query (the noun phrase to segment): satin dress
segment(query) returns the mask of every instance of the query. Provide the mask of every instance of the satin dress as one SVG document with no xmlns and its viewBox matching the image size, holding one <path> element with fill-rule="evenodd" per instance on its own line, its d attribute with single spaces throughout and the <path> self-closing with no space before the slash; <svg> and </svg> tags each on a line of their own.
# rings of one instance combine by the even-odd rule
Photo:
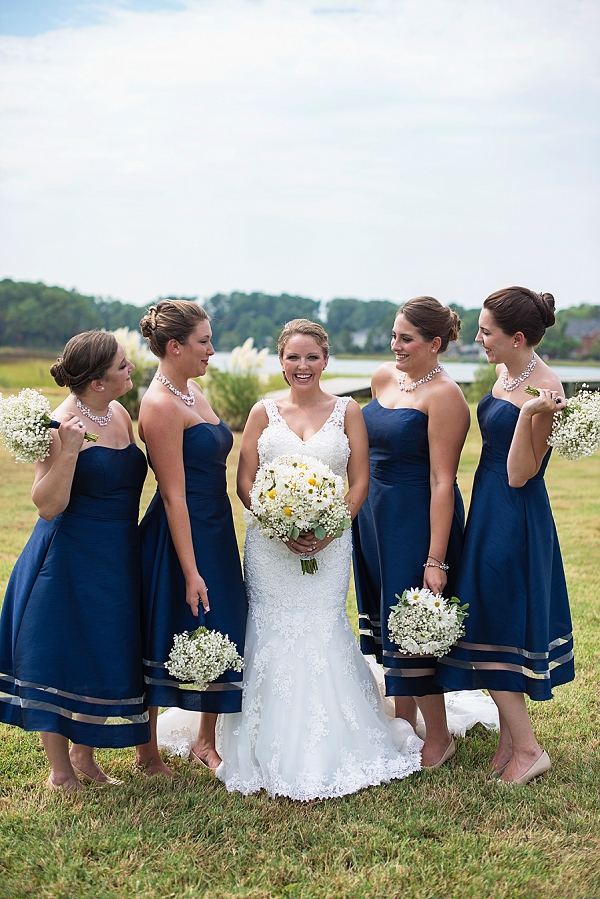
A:
<svg viewBox="0 0 600 899">
<path fill-rule="evenodd" d="M 559 544 L 543 477 L 552 451 L 547 452 L 539 472 L 522 487 L 510 487 L 508 483 L 507 460 L 520 408 L 489 393 L 479 403 L 478 418 L 483 440 L 483 447 L 474 483 L 457 592 L 461 599 L 469 603 L 469 617 L 465 619 L 466 635 L 438 665 L 436 680 L 443 688 L 496 690 L 525 693 L 535 700 L 550 700 L 553 688 L 574 679 L 573 638 L 567 590 Z"/>
<path fill-rule="evenodd" d="M 30 538 L 15 565 L 6 591 L 0 624 L 0 720 L 27 730 L 58 733 L 77 743 L 100 747 L 119 747 L 148 742 L 150 735 L 144 693 L 140 615 L 141 591 L 141 555 L 138 528 L 139 501 L 148 466 L 141 450 L 133 443 L 122 450 L 95 445 L 79 453 L 68 507 L 50 521 L 39 519 Z"/>
<path fill-rule="evenodd" d="M 148 705 L 174 707 L 195 711 L 218 713 L 238 712 L 241 708 L 242 673 L 229 670 L 202 691 L 180 689 L 178 682 L 165 668 L 175 634 L 195 630 L 201 625 L 228 635 L 243 656 L 247 603 L 226 480 L 226 460 L 233 444 L 233 436 L 226 424 L 201 422 L 185 430 L 183 436 L 183 455 L 186 485 L 186 498 L 198 571 L 206 582 L 211 610 L 205 614 L 200 605 L 200 617 L 195 617 L 185 599 L 185 580 L 170 533 L 162 496 L 157 491 L 140 525 L 142 544 L 144 666 Z"/>
<path fill-rule="evenodd" d="M 436 658 L 402 653 L 391 640 L 387 624 L 391 608 L 405 589 L 422 587 L 424 568 L 430 542 L 430 471 L 427 415 L 418 409 L 410 408 L 389 409 L 374 399 L 362 410 L 369 437 L 370 467 L 369 495 L 353 524 L 354 570 L 359 616 L 360 643 L 363 653 L 374 656 L 384 667 L 386 696 L 407 695 L 418 696 L 444 692 L 434 681 Z M 454 513 L 445 561 L 449 566 L 446 596 L 454 596 L 461 555 L 464 524 L 464 508 L 459 488 L 454 484 Z"/>
</svg>

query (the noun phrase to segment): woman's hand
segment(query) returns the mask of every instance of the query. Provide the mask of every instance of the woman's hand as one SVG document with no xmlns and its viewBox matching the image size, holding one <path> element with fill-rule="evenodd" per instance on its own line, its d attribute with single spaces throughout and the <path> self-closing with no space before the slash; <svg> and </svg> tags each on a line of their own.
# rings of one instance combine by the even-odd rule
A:
<svg viewBox="0 0 600 899">
<path fill-rule="evenodd" d="M 440 568 L 427 566 L 424 569 L 423 588 L 427 588 L 434 594 L 443 594 L 445 588 L 447 583 L 447 573 Z"/>
<path fill-rule="evenodd" d="M 565 408 L 566 404 L 566 399 L 557 391 L 543 388 L 539 388 L 539 395 L 525 402 L 520 410 L 527 415 L 532 416 L 539 413 L 554 413 Z"/>
<path fill-rule="evenodd" d="M 72 413 L 67 413 L 62 421 L 58 430 L 58 434 L 61 446 L 61 450 L 72 453 L 77 454 L 80 450 L 85 438 L 85 425 L 78 417 Z"/>
<path fill-rule="evenodd" d="M 199 614 L 199 606 L 201 601 L 205 613 L 210 610 L 208 598 L 208 591 L 204 580 L 198 573 L 192 578 L 186 581 L 186 601 L 197 618 Z"/>
<path fill-rule="evenodd" d="M 287 547 L 296 555 L 302 555 L 313 556 L 322 550 L 332 542 L 336 538 L 332 536 L 327 536 L 321 540 L 315 537 L 314 532 L 302 532 L 294 541 L 291 537 L 286 543 Z"/>
</svg>

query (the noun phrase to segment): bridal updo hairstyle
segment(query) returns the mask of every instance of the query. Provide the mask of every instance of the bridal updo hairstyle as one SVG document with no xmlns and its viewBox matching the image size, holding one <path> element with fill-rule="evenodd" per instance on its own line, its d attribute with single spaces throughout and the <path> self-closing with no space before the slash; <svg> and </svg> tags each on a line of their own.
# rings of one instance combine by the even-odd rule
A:
<svg viewBox="0 0 600 899">
<path fill-rule="evenodd" d="M 193 301 L 185 300 L 161 300 L 150 308 L 140 321 L 141 333 L 148 342 L 151 352 L 160 359 L 165 358 L 167 345 L 170 340 L 175 340 L 184 346 L 200 321 L 210 321 L 207 311 Z"/>
<path fill-rule="evenodd" d="M 317 343 L 321 349 L 326 360 L 329 356 L 330 350 L 328 336 L 324 328 L 319 324 L 306 319 L 295 319 L 286 323 L 278 339 L 277 347 L 279 358 L 281 359 L 288 341 L 294 336 L 299 335 L 312 337 Z"/>
<path fill-rule="evenodd" d="M 62 354 L 50 369 L 50 373 L 59 387 L 68 387 L 73 394 L 78 395 L 83 393 L 91 381 L 99 379 L 105 376 L 113 361 L 117 352 L 118 343 L 113 333 L 103 331 L 93 330 L 80 333 L 69 340 L 66 345 Z"/>
<path fill-rule="evenodd" d="M 555 300 L 551 293 L 537 293 L 524 287 L 514 286 L 494 292 L 484 301 L 483 306 L 491 312 L 499 328 L 510 337 L 520 331 L 524 335 L 528 345 L 536 347 L 540 342 L 547 328 L 552 326 L 555 321 Z"/>
<path fill-rule="evenodd" d="M 439 353 L 444 353 L 450 342 L 458 339 L 461 326 L 460 318 L 454 311 L 447 306 L 443 306 L 438 300 L 429 296 L 422 296 L 410 300 L 398 309 L 396 315 L 402 314 L 416 328 L 420 335 L 425 341 L 430 342 L 439 337 L 441 341 Z"/>
</svg>

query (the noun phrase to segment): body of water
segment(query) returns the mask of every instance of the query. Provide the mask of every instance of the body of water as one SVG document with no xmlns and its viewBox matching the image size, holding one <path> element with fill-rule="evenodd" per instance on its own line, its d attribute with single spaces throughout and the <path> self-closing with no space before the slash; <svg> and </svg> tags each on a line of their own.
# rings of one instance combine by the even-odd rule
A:
<svg viewBox="0 0 600 899">
<path fill-rule="evenodd" d="M 332 355 L 327 367 L 327 373 L 332 375 L 364 377 L 371 377 L 378 366 L 382 364 L 382 360 L 366 359 L 338 359 Z M 563 383 L 598 383 L 600 379 L 600 367 L 573 364 L 569 365 L 551 366 Z M 459 383 L 471 383 L 479 363 L 475 362 L 444 361 L 442 357 L 442 364 L 450 376 Z M 277 355 L 267 355 L 262 371 L 267 374 L 280 374 L 281 368 Z M 215 367 L 222 370 L 227 368 L 231 353 L 226 352 L 216 352 L 211 362 Z"/>
</svg>

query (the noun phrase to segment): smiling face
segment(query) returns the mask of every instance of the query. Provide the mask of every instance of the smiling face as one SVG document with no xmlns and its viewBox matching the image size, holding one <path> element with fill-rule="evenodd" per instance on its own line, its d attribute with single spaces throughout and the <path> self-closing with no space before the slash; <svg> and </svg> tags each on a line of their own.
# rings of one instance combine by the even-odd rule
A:
<svg viewBox="0 0 600 899">
<path fill-rule="evenodd" d="M 479 328 L 475 339 L 485 350 L 487 361 L 494 364 L 504 363 L 514 346 L 515 335 L 508 335 L 500 328 L 491 312 L 484 307 L 479 316 Z"/>
<path fill-rule="evenodd" d="M 203 320 L 198 323 L 185 344 L 178 344 L 179 354 L 182 362 L 185 366 L 187 377 L 196 377 L 203 376 L 206 372 L 210 358 L 215 352 L 211 342 L 212 332 L 209 320 Z"/>
<path fill-rule="evenodd" d="M 135 367 L 126 357 L 123 347 L 117 343 L 118 348 L 112 362 L 105 375 L 100 380 L 101 384 L 106 390 L 108 395 L 115 398 L 122 396 L 133 387 L 130 375 Z"/>
<path fill-rule="evenodd" d="M 328 359 L 324 354 L 323 350 L 314 338 L 308 335 L 296 334 L 289 338 L 284 348 L 280 359 L 284 376 L 290 385 L 302 389 L 306 389 L 318 383 L 322 373 L 326 367 Z"/>
<path fill-rule="evenodd" d="M 396 365 L 397 369 L 404 372 L 417 374 L 431 369 L 437 358 L 436 351 L 439 347 L 439 338 L 435 338 L 434 341 L 428 341 L 423 338 L 415 326 L 411 324 L 401 312 L 396 318 L 392 332 L 391 348 L 396 358 Z"/>
</svg>

